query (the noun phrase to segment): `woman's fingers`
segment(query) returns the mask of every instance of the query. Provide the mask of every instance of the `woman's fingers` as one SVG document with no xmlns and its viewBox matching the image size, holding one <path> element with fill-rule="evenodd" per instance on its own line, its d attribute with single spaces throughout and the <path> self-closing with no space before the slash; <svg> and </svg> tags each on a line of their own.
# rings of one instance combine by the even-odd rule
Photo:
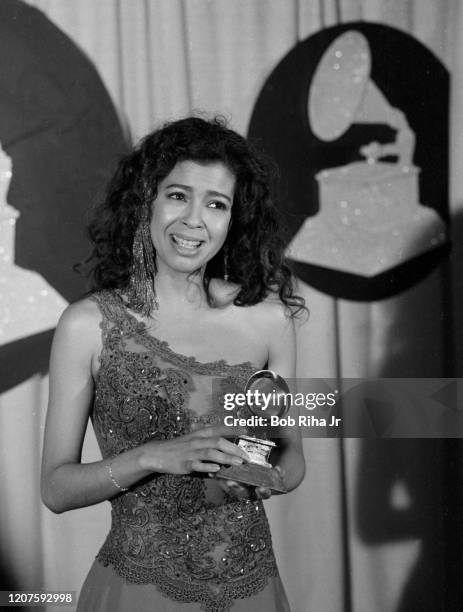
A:
<svg viewBox="0 0 463 612">
<path fill-rule="evenodd" d="M 192 445 L 194 449 L 218 450 L 229 457 L 229 463 L 239 464 L 236 462 L 232 462 L 231 459 L 234 458 L 241 459 L 241 462 L 249 460 L 248 454 L 242 449 L 235 444 L 219 436 L 214 436 L 204 437 L 202 436 L 192 440 Z M 222 461 L 222 463 L 227 463 L 227 461 Z"/>
<path fill-rule="evenodd" d="M 230 441 L 223 438 L 220 438 L 218 442 L 217 448 L 218 448 L 225 453 L 229 455 L 235 456 L 243 461 L 249 461 L 249 456 L 247 452 L 243 449 Z"/>
<path fill-rule="evenodd" d="M 247 429 L 244 427 L 234 427 L 222 425 L 216 425 L 214 426 L 209 426 L 201 429 L 197 429 L 190 434 L 187 434 L 191 437 L 198 437 L 209 438 L 217 436 L 218 437 L 230 438 L 237 437 L 243 435 L 247 435 Z"/>
<path fill-rule="evenodd" d="M 198 458 L 199 460 L 216 463 L 224 465 L 234 465 L 238 466 L 244 463 L 244 458 L 236 455 L 223 452 L 212 447 L 205 447 L 207 448 L 200 449 L 195 452 L 195 458 Z"/>
<path fill-rule="evenodd" d="M 187 472 L 208 472 L 209 476 L 212 477 L 214 476 L 214 472 L 216 472 L 220 469 L 220 465 L 216 463 L 212 463 L 204 462 L 199 459 L 194 459 L 187 462 Z"/>
<path fill-rule="evenodd" d="M 270 488 L 264 487 L 256 487 L 255 491 L 257 499 L 267 499 L 271 497 L 272 495 L 272 491 Z M 278 465 L 273 468 L 279 475 L 282 480 L 283 480 L 285 474 L 285 470 L 279 466 Z"/>
<path fill-rule="evenodd" d="M 239 499 L 246 497 L 249 497 L 249 489 L 237 482 L 230 480 L 225 481 L 225 482 L 229 492 L 235 497 Z"/>
<path fill-rule="evenodd" d="M 233 480 L 227 480 L 219 478 L 216 481 L 222 490 L 230 494 L 237 499 L 248 498 L 251 496 L 251 488 L 241 484 Z M 214 473 L 209 476 L 213 477 Z"/>
<path fill-rule="evenodd" d="M 174 439 L 161 441 L 152 441 L 146 444 L 147 453 L 146 461 L 153 471 L 186 474 L 194 471 L 215 473 L 222 465 L 233 465 L 237 466 L 250 460 L 245 450 L 223 437 L 224 432 L 228 434 L 231 428 L 219 426 L 205 428 Z M 244 429 L 234 428 L 237 433 L 241 433 Z"/>
<path fill-rule="evenodd" d="M 266 487 L 256 487 L 255 491 L 255 495 L 257 499 L 267 499 L 271 497 L 272 493 L 271 489 Z"/>
</svg>

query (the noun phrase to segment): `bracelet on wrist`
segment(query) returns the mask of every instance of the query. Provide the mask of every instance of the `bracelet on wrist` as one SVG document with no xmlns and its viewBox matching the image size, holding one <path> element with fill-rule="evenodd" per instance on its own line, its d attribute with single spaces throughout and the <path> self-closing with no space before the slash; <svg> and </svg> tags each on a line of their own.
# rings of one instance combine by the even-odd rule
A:
<svg viewBox="0 0 463 612">
<path fill-rule="evenodd" d="M 115 478 L 113 473 L 112 470 L 112 462 L 105 464 L 109 474 L 109 477 L 113 485 L 122 492 L 126 492 L 130 489 L 128 487 L 124 487 L 119 484 Z"/>
</svg>

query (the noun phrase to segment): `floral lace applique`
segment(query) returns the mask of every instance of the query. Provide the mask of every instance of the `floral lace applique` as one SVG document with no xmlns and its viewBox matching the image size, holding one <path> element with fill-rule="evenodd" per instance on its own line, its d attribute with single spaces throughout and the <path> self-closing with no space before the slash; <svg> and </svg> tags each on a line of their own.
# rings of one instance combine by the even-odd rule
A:
<svg viewBox="0 0 463 612">
<path fill-rule="evenodd" d="M 154 583 L 161 592 L 175 601 L 198 602 L 206 612 L 223 612 L 231 607 L 235 599 L 250 597 L 265 587 L 269 577 L 277 575 L 269 528 L 261 501 L 235 500 L 224 493 L 215 480 L 199 475 L 155 474 L 112 499 L 112 526 L 105 543 L 96 558 L 104 564 L 113 566 L 116 572 L 131 582 L 141 584 Z M 204 426 L 216 422 L 219 415 L 210 410 L 199 413 L 191 408 L 193 397 L 197 406 L 211 404 L 212 381 L 219 379 L 227 387 L 242 390 L 246 381 L 255 369 L 250 363 L 229 365 L 224 361 L 203 363 L 175 352 L 165 343 L 148 334 L 145 326 L 129 313 L 118 295 L 111 291 L 102 291 L 93 295 L 103 315 L 102 327 L 103 343 L 92 414 L 94 428 L 103 456 L 109 457 L 152 440 L 164 440 L 188 433 L 199 424 Z"/>
</svg>

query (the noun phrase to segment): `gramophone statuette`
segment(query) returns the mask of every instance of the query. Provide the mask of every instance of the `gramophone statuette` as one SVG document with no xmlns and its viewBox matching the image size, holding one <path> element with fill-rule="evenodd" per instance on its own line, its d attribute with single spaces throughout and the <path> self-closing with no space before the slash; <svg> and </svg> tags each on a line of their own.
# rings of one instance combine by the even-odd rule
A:
<svg viewBox="0 0 463 612">
<path fill-rule="evenodd" d="M 245 386 L 244 394 L 249 400 L 247 404 L 237 411 L 236 418 L 243 418 L 254 425 L 248 435 L 239 436 L 234 438 L 234 442 L 248 454 L 250 461 L 238 466 L 222 466 L 219 471 L 215 473 L 216 477 L 232 480 L 254 486 L 263 487 L 282 492 L 287 491 L 281 476 L 273 467 L 270 461 L 270 453 L 277 447 L 276 443 L 269 439 L 271 432 L 270 422 L 272 417 L 283 418 L 288 412 L 290 405 L 288 401 L 289 387 L 284 379 L 271 370 L 260 370 L 251 376 Z"/>
</svg>

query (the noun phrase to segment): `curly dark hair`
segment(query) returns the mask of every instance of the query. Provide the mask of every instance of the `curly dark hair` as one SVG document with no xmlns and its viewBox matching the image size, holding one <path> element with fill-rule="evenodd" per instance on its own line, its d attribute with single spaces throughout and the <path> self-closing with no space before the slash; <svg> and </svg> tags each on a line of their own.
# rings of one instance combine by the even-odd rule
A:
<svg viewBox="0 0 463 612">
<path fill-rule="evenodd" d="M 202 162 L 221 162 L 231 170 L 236 180 L 230 228 L 224 246 L 207 264 L 204 276 L 204 286 L 210 303 L 209 284 L 211 279 L 223 276 L 225 244 L 227 248 L 229 280 L 242 287 L 233 302 L 238 306 L 254 305 L 270 294 L 276 294 L 293 315 L 306 307 L 303 298 L 294 294 L 291 272 L 284 262 L 284 242 L 281 223 L 271 193 L 276 177 L 275 166 L 260 153 L 246 139 L 227 127 L 224 119 L 219 117 L 209 120 L 197 117 L 188 117 L 165 125 L 144 138 L 131 153 L 123 158 L 108 186 L 105 199 L 97 208 L 88 229 L 94 248 L 89 258 L 92 289 L 115 288 L 128 288 L 133 261 L 132 246 L 143 205 L 148 206 L 149 214 L 157 193 L 157 186 L 171 171 L 177 163 L 186 160 Z"/>
</svg>

